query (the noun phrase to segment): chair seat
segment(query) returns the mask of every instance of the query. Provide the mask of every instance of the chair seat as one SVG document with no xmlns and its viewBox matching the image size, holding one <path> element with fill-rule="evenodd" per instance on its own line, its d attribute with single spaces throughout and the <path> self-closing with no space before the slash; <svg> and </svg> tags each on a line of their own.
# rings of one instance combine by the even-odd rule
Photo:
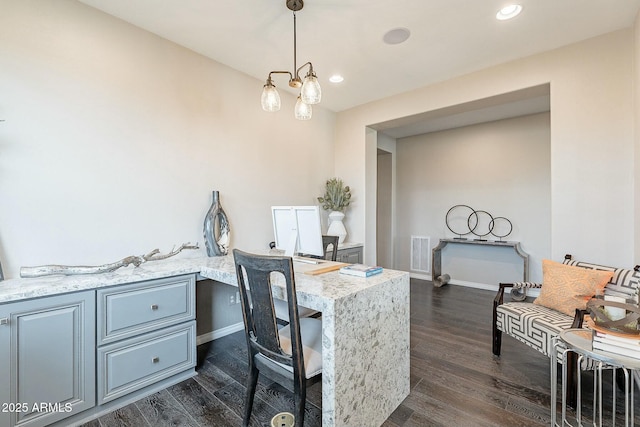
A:
<svg viewBox="0 0 640 427">
<path fill-rule="evenodd" d="M 552 346 L 552 338 L 559 335 L 562 330 L 571 328 L 573 319 L 567 315 L 546 307 L 524 302 L 510 302 L 502 304 L 497 307 L 497 314 L 496 325 L 499 330 L 511 336 L 542 353 L 550 358 Z"/>
<path fill-rule="evenodd" d="M 275 298 L 274 297 L 273 302 L 275 313 L 277 318 L 284 321 L 289 322 L 289 315 L 288 302 L 284 300 Z M 299 317 L 302 318 L 310 317 L 318 313 L 318 311 L 302 306 L 298 305 L 298 309 Z"/>
<path fill-rule="evenodd" d="M 322 321 L 314 318 L 299 318 L 301 340 L 302 340 L 304 360 L 306 378 L 309 379 L 321 373 L 322 371 Z M 279 330 L 281 348 L 284 352 L 291 354 L 290 326 L 288 325 Z M 273 361 L 258 353 L 255 357 L 259 357 L 266 363 L 274 363 L 293 373 L 293 367 Z"/>
</svg>

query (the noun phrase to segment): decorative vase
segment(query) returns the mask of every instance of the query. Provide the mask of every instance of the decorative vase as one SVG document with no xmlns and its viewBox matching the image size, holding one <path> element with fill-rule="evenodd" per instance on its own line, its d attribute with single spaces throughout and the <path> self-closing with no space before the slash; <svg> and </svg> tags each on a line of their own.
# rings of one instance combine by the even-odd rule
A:
<svg viewBox="0 0 640 427">
<path fill-rule="evenodd" d="M 336 211 L 332 211 L 329 215 L 330 223 L 327 232 L 328 235 L 338 236 L 339 240 L 339 243 L 343 243 L 346 237 L 347 233 L 346 229 L 343 223 L 343 220 L 345 216 L 344 212 Z"/>
<path fill-rule="evenodd" d="M 228 255 L 228 251 L 230 235 L 230 229 L 228 220 L 219 200 L 219 191 L 212 191 L 213 199 L 212 204 L 207 213 L 204 220 L 204 234 L 205 244 L 208 257 Z"/>
</svg>

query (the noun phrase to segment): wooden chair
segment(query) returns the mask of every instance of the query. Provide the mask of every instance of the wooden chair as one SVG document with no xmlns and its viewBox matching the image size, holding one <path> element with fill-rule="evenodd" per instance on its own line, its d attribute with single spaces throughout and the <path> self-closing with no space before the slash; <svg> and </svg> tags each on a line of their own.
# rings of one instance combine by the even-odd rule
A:
<svg viewBox="0 0 640 427">
<path fill-rule="evenodd" d="M 330 256 L 327 260 L 336 261 L 337 257 L 338 245 L 339 236 L 322 235 L 323 247 L 323 253 L 325 254 L 329 251 L 329 247 L 332 247 Z M 279 299 L 274 299 L 274 305 L 277 319 L 280 324 L 285 325 L 289 322 L 288 307 L 287 301 Z M 308 317 L 317 316 L 320 312 L 303 306 L 299 306 L 298 309 L 300 317 Z M 308 257 L 320 259 L 326 259 L 326 256 L 305 255 Z"/>
<path fill-rule="evenodd" d="M 310 255 L 310 257 L 321 259 L 327 259 L 331 261 L 336 261 L 337 257 L 339 236 L 322 235 L 323 251 L 324 256 L 318 256 Z M 326 258 L 326 254 L 329 250 L 329 246 L 332 246 L 330 258 Z"/>
<path fill-rule="evenodd" d="M 249 424 L 258 377 L 262 373 L 294 392 L 294 405 L 295 427 L 302 427 L 304 422 L 304 414 L 307 380 L 319 378 L 322 371 L 322 325 L 319 319 L 299 318 L 292 258 L 280 256 L 264 256 L 251 254 L 234 249 L 233 251 L 248 349 L 249 374 L 247 380 L 243 421 L 243 427 Z M 272 295 L 272 281 L 276 275 L 282 277 L 286 285 L 290 323 L 278 331 Z"/>
</svg>

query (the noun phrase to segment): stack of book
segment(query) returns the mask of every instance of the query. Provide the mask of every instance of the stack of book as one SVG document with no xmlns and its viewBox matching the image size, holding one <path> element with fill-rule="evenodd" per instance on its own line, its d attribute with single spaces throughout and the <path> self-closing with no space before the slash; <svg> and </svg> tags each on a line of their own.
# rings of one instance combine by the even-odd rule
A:
<svg viewBox="0 0 640 427">
<path fill-rule="evenodd" d="M 369 277 L 378 274 L 382 273 L 383 268 L 378 266 L 370 266 L 362 264 L 353 264 L 340 268 L 340 273 L 360 277 Z"/>
<path fill-rule="evenodd" d="M 636 358 L 640 358 L 640 335 L 628 335 L 616 333 L 604 332 L 600 330 L 595 330 L 593 337 L 593 349 L 612 353 L 628 357 Z"/>
</svg>

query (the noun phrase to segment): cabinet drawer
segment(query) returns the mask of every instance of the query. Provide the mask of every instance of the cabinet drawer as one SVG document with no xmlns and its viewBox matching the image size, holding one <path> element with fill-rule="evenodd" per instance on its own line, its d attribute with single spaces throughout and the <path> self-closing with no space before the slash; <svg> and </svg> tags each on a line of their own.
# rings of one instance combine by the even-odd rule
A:
<svg viewBox="0 0 640 427">
<path fill-rule="evenodd" d="M 98 340 L 99 345 L 110 343 L 119 340 L 152 331 L 160 328 L 195 319 L 195 275 L 182 276 L 155 280 L 111 288 L 97 290 Z"/>
<path fill-rule="evenodd" d="M 194 367 L 196 363 L 195 328 L 195 320 L 186 323 L 98 348 L 98 355 L 97 366 L 99 374 L 98 379 L 98 400 L 100 404 L 110 401 L 174 375 Z"/>
</svg>

